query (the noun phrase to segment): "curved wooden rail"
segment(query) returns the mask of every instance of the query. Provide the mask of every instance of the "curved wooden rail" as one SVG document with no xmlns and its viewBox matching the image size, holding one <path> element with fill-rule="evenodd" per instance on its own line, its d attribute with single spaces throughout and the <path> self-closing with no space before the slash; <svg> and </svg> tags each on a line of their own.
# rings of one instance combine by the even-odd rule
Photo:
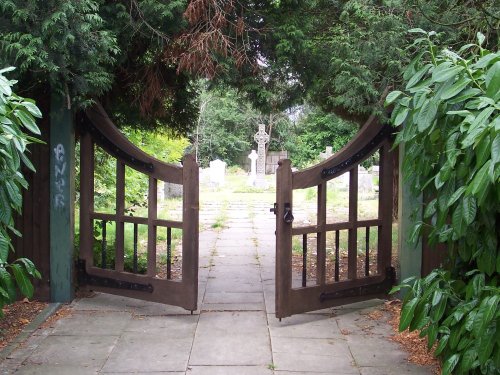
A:
<svg viewBox="0 0 500 375">
<path fill-rule="evenodd" d="M 178 184 L 182 184 L 182 167 L 166 163 L 152 157 L 140 149 L 128 140 L 117 128 L 108 116 L 103 107 L 99 104 L 95 104 L 85 111 L 86 119 L 83 124 L 83 131 L 89 131 L 97 144 L 109 153 L 114 156 L 121 159 L 127 166 L 149 175 L 157 179 L 164 181 Z"/>
<path fill-rule="evenodd" d="M 390 125 L 381 124 L 375 116 L 371 116 L 362 128 L 350 142 L 340 150 L 329 158 L 309 168 L 292 173 L 293 177 L 293 189 L 301 189 L 319 185 L 323 182 L 334 178 L 346 172 L 369 157 L 378 150 L 383 142 L 389 139 L 393 131 Z"/>
</svg>

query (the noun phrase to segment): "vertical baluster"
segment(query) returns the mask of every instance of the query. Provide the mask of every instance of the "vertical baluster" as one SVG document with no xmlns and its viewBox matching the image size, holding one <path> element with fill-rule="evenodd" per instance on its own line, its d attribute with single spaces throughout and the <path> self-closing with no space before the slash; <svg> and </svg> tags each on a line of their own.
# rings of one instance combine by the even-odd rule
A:
<svg viewBox="0 0 500 375">
<path fill-rule="evenodd" d="M 133 272 L 136 273 L 138 272 L 138 224 L 134 222 L 133 233 Z"/>
<path fill-rule="evenodd" d="M 302 278 L 302 287 L 306 287 L 307 283 L 307 234 L 303 234 L 303 246 L 302 251 L 303 259 Z"/>
<path fill-rule="evenodd" d="M 350 171 L 349 198 L 349 220 L 351 227 L 349 230 L 348 241 L 348 279 L 353 280 L 357 278 L 357 233 L 358 195 L 358 167 L 357 165 L 352 169 Z"/>
<path fill-rule="evenodd" d="M 167 227 L 167 279 L 171 279 L 171 254 L 171 228 L 169 227 Z"/>
<path fill-rule="evenodd" d="M 107 238 L 106 231 L 107 224 L 106 220 L 102 220 L 101 224 L 102 230 L 102 238 L 101 257 L 101 268 L 105 269 L 107 265 L 106 264 L 106 257 L 107 243 L 106 236 Z"/>
<path fill-rule="evenodd" d="M 365 262 L 365 276 L 369 276 L 370 268 L 369 270 L 370 264 L 369 265 L 370 260 L 369 254 L 370 238 L 370 228 L 368 225 L 366 228 L 365 248 L 366 253 Z"/>
<path fill-rule="evenodd" d="M 334 278 L 335 276 L 335 281 L 339 281 L 339 237 L 340 231 L 338 230 L 336 231 L 335 244 L 335 273 Z"/>
</svg>

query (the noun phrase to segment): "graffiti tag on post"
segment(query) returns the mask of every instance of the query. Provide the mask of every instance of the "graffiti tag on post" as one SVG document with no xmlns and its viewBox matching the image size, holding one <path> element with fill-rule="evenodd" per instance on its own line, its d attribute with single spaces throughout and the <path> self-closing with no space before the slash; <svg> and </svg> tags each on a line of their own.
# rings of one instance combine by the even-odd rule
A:
<svg viewBox="0 0 500 375">
<path fill-rule="evenodd" d="M 56 192 L 54 196 L 54 207 L 57 209 L 64 209 L 66 201 L 65 203 L 64 189 L 66 182 L 65 176 L 66 172 L 66 167 L 65 152 L 63 144 L 58 144 L 54 149 L 55 162 L 54 167 L 54 183 Z"/>
</svg>

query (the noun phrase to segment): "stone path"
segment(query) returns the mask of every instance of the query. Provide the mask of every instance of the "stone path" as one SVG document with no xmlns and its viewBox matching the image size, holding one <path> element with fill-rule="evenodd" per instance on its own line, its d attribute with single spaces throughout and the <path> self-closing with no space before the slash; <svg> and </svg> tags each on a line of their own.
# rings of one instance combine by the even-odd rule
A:
<svg viewBox="0 0 500 375">
<path fill-rule="evenodd" d="M 386 338 L 391 334 L 390 327 L 382 321 L 370 319 L 367 315 L 381 301 L 371 301 L 346 307 L 299 315 L 279 321 L 274 316 L 274 216 L 269 214 L 269 204 L 234 202 L 228 205 L 226 227 L 220 231 L 208 230 L 200 233 L 200 309 L 193 315 L 179 308 L 103 294 L 73 302 L 70 306 L 70 314 L 48 327 L 38 330 L 0 365 L 1 374 L 133 374 L 208 375 L 255 375 L 388 374 L 431 374 L 430 369 L 407 364 L 406 354 Z"/>
</svg>

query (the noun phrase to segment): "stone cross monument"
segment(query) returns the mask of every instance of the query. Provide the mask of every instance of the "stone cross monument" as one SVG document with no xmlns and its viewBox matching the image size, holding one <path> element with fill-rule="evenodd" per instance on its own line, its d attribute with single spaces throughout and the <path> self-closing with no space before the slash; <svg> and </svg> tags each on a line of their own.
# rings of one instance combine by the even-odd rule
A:
<svg viewBox="0 0 500 375">
<path fill-rule="evenodd" d="M 265 124 L 259 124 L 259 130 L 254 136 L 254 141 L 258 143 L 258 148 L 257 155 L 258 153 L 257 166 L 257 176 L 261 176 L 265 175 L 265 167 L 266 157 L 265 144 L 269 142 L 269 135 L 265 131 Z"/>
</svg>

